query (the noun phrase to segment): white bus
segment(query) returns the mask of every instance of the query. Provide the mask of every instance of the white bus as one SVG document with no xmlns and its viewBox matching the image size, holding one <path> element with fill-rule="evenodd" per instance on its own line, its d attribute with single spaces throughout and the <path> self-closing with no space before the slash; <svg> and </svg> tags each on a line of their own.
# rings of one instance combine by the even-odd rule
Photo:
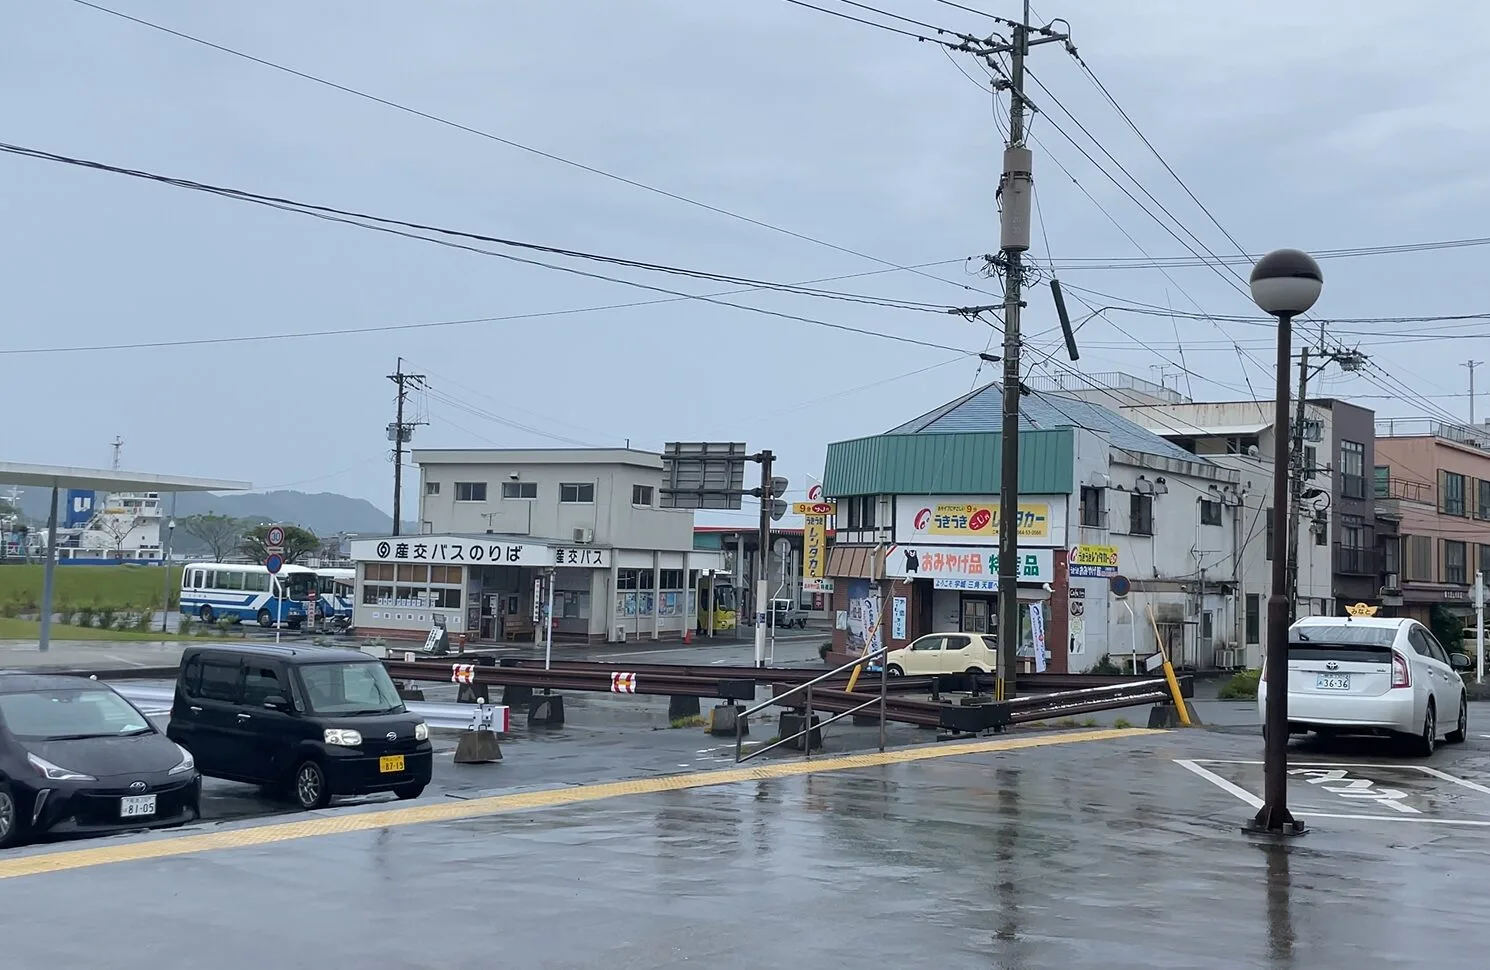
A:
<svg viewBox="0 0 1490 970">
<path fill-rule="evenodd" d="M 305 600 L 317 594 L 318 580 L 316 571 L 301 566 L 285 565 L 277 576 L 271 576 L 265 565 L 202 562 L 186 564 L 182 569 L 180 612 L 211 623 L 225 617 L 244 622 L 254 621 L 265 627 L 273 627 L 278 621 L 297 630 L 306 620 Z"/>
<path fill-rule="evenodd" d="M 353 614 L 355 578 L 356 572 L 355 568 L 317 568 L 315 572 L 318 578 L 319 608 L 319 615 L 324 618 L 343 616 L 350 618 Z"/>
</svg>

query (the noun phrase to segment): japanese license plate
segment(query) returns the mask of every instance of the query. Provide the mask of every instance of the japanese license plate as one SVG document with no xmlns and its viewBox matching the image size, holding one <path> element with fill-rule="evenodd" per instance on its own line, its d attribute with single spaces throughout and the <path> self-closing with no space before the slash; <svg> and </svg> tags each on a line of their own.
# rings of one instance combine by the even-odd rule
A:
<svg viewBox="0 0 1490 970">
<path fill-rule="evenodd" d="M 129 796 L 121 798 L 120 811 L 120 818 L 129 818 L 153 816 L 156 811 L 156 795 L 150 794 L 141 796 Z"/>
<path fill-rule="evenodd" d="M 1316 678 L 1316 690 L 1333 690 L 1348 691 L 1350 687 L 1350 674 L 1318 674 Z"/>
<path fill-rule="evenodd" d="M 405 769 L 405 757 L 401 755 L 380 756 L 379 763 L 379 767 L 380 773 L 392 773 L 403 772 Z"/>
</svg>

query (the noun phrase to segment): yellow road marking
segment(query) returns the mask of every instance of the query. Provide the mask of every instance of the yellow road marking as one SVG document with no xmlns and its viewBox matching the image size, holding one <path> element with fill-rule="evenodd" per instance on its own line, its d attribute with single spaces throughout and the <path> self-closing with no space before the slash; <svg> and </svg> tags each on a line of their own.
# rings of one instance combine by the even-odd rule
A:
<svg viewBox="0 0 1490 970">
<path fill-rule="evenodd" d="M 0 860 L 0 879 L 4 879 L 125 862 L 163 858 L 222 849 L 251 847 L 307 838 L 434 822 L 459 820 L 510 812 L 583 803 L 624 796 L 650 794 L 968 755 L 1156 734 L 1148 729 L 1113 729 L 947 744 L 694 773 L 542 790 L 532 792 L 326 816 L 286 823 L 268 823 L 212 833 L 187 835 L 79 849 L 67 849 Z"/>
</svg>

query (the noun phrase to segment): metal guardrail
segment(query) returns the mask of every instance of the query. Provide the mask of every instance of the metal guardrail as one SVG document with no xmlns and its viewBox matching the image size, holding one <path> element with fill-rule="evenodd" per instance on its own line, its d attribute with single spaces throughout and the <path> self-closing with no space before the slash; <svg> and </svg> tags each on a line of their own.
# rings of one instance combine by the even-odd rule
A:
<svg viewBox="0 0 1490 970">
<path fill-rule="evenodd" d="M 888 700 L 888 667 L 883 661 L 891 648 L 887 645 L 871 653 L 867 652 L 859 658 L 807 680 L 737 715 L 735 742 L 737 764 L 803 737 L 804 757 L 811 759 L 812 733 L 878 703 L 879 721 L 879 751 L 884 752 L 886 744 L 886 724 Z M 813 691 L 818 685 L 838 676 L 863 667 L 877 658 L 881 660 L 879 691 L 877 696 L 837 712 L 831 717 L 817 725 L 813 724 Z M 743 753 L 743 731 L 749 717 L 772 706 L 780 706 L 780 701 L 799 693 L 804 693 L 804 725 L 802 730 L 753 750 L 748 755 Z M 844 691 L 840 693 L 845 697 L 858 697 Z M 856 679 L 851 673 L 849 681 L 852 685 Z"/>
<path fill-rule="evenodd" d="M 505 706 L 422 702 L 411 701 L 404 704 L 409 713 L 424 720 L 431 730 L 473 730 L 484 729 L 504 733 L 510 728 L 510 714 Z M 114 690 L 139 707 L 148 715 L 161 716 L 169 713 L 174 699 L 174 688 L 160 687 L 126 683 L 112 685 Z"/>
<path fill-rule="evenodd" d="M 488 686 L 507 686 L 545 689 L 670 696 L 714 697 L 726 700 L 753 701 L 757 685 L 753 679 L 742 680 L 725 677 L 688 675 L 669 672 L 639 673 L 597 664 L 585 669 L 558 668 L 546 671 L 540 668 L 441 662 L 384 660 L 389 675 L 398 680 L 441 682 Z"/>
</svg>

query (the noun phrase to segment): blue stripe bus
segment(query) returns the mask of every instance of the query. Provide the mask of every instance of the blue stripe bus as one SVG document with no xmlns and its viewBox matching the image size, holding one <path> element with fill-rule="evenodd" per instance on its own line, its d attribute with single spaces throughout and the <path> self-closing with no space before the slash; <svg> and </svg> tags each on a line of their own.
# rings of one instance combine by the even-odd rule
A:
<svg viewBox="0 0 1490 970">
<path fill-rule="evenodd" d="M 224 618 L 240 622 L 257 622 L 261 627 L 272 628 L 278 621 L 292 629 L 299 629 L 306 621 L 305 601 L 318 593 L 318 578 L 314 569 L 286 564 L 277 576 L 272 576 L 263 564 L 201 562 L 184 564 L 181 575 L 180 611 L 183 615 L 194 616 L 208 624 Z"/>
</svg>

